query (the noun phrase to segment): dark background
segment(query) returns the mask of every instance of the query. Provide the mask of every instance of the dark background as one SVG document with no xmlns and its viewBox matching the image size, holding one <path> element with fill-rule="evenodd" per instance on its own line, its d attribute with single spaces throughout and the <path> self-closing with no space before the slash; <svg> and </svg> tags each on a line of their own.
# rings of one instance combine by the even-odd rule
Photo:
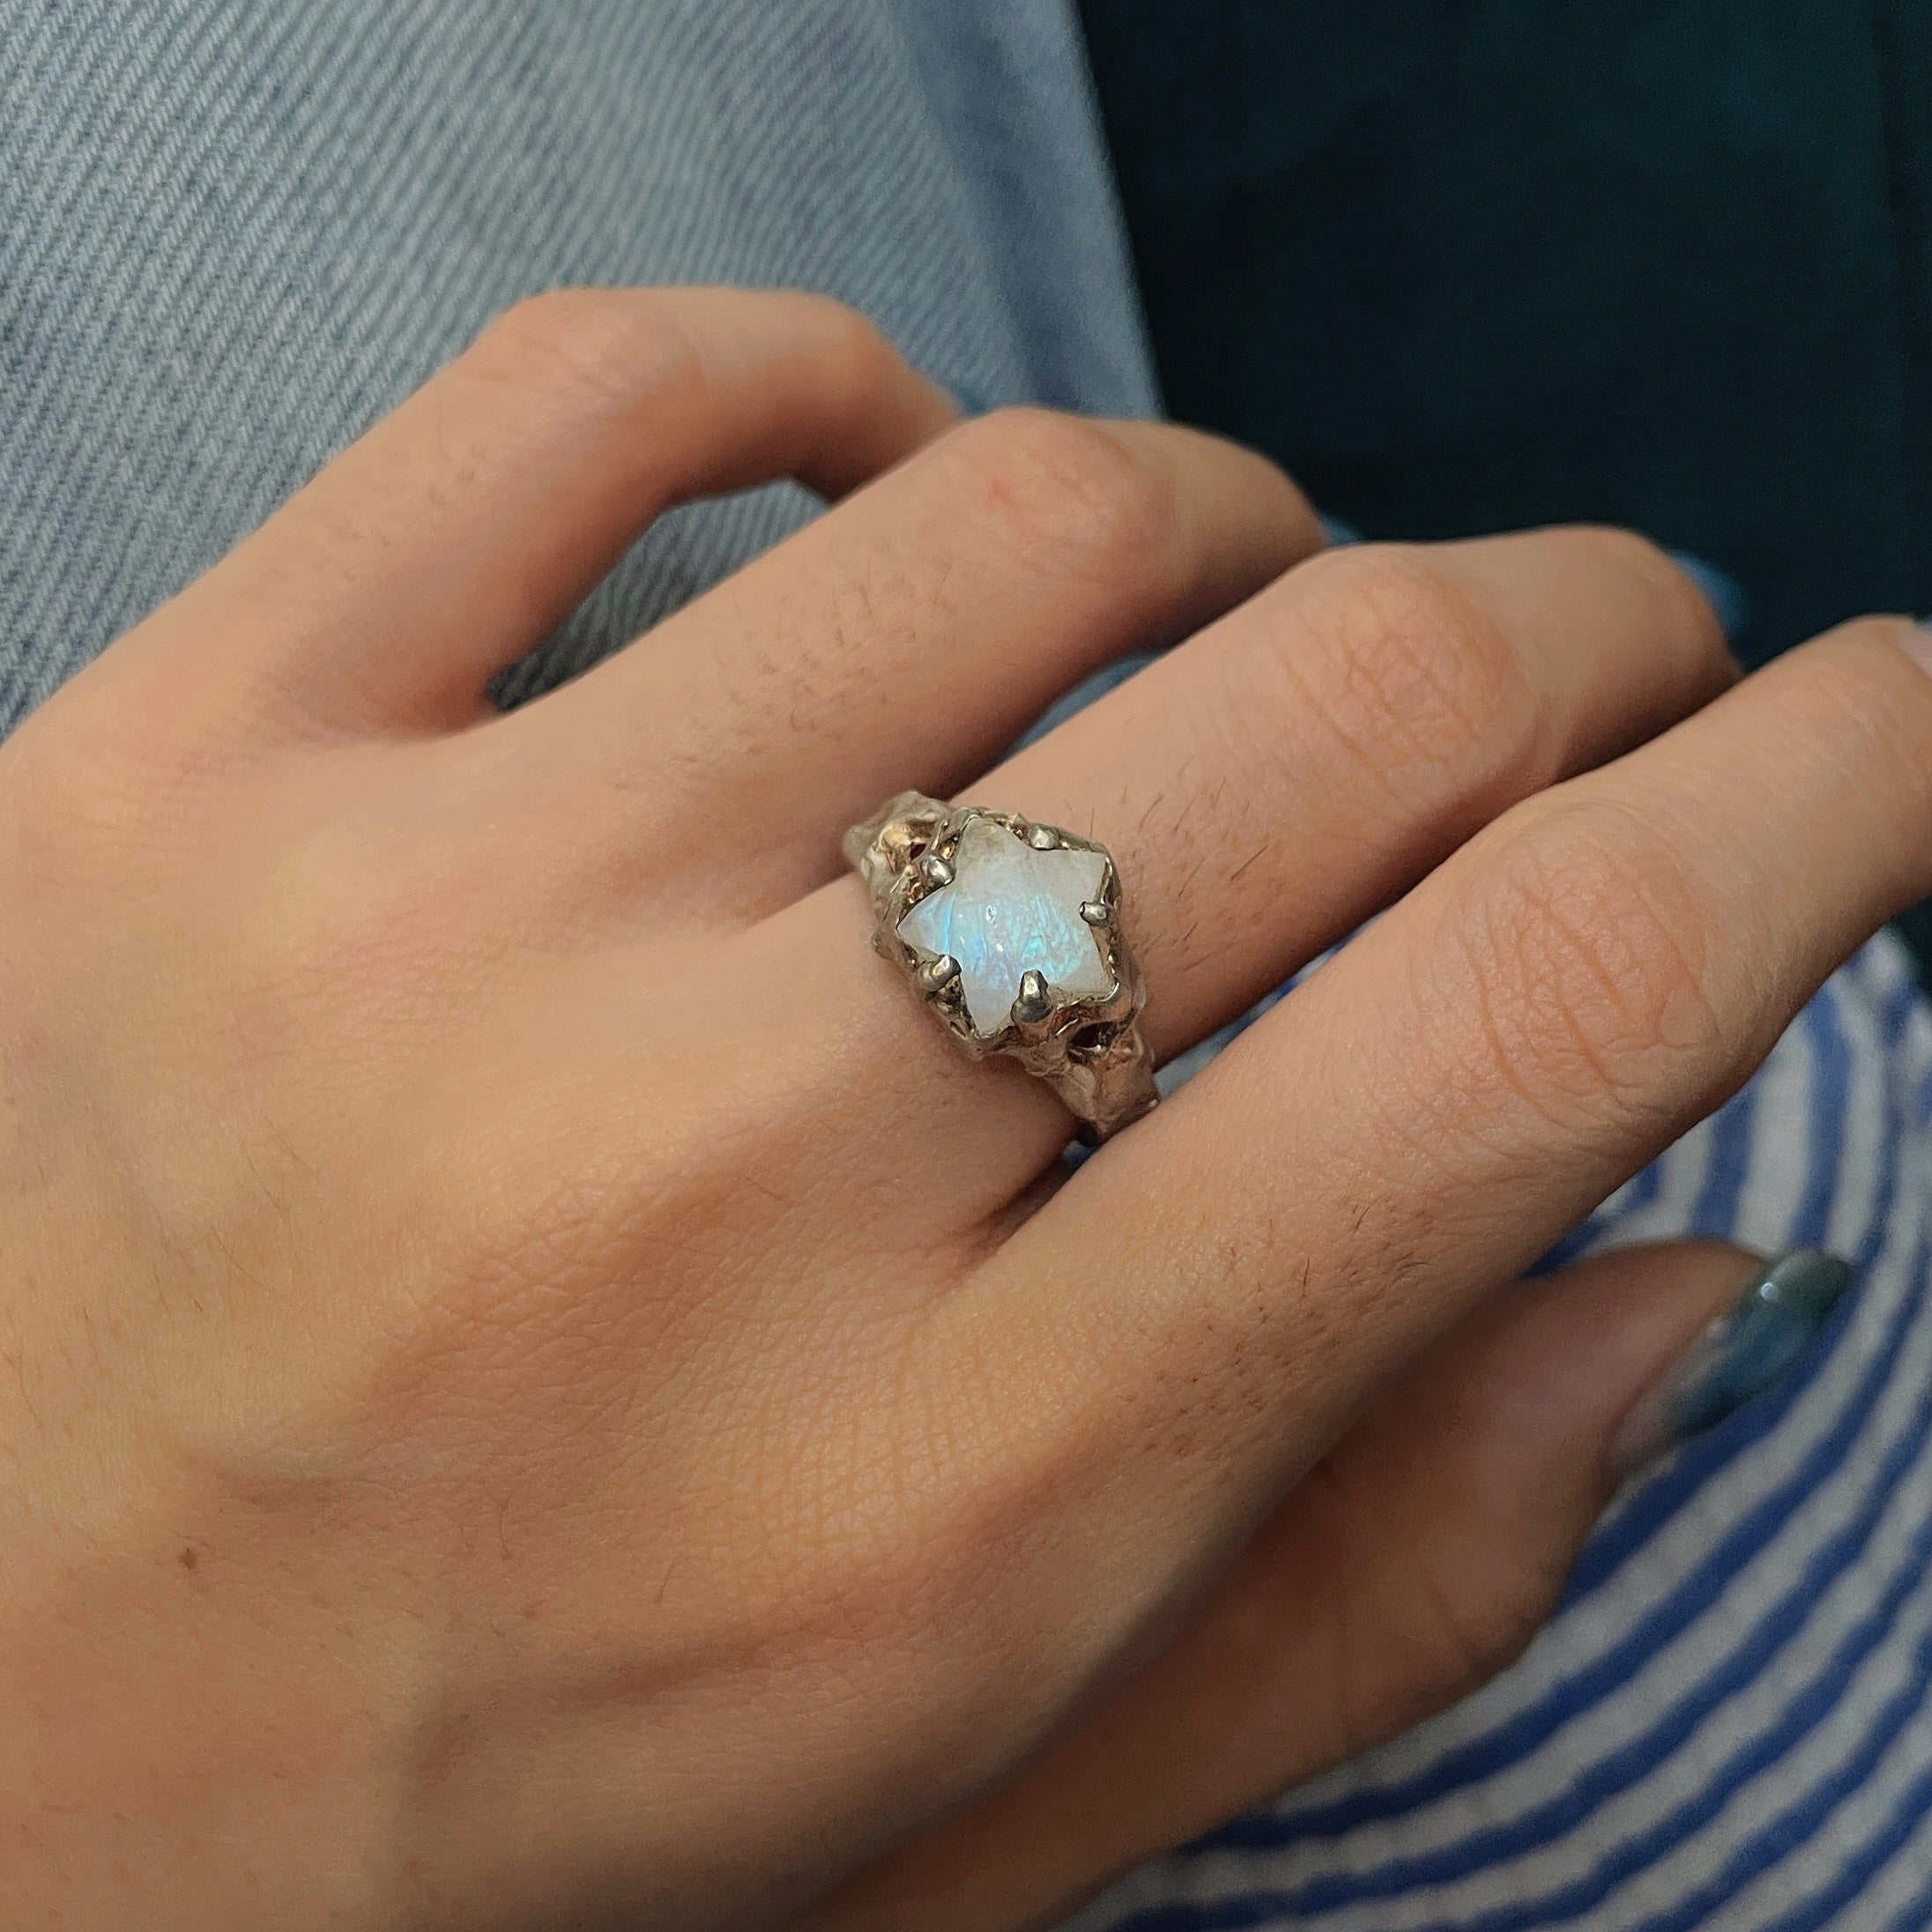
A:
<svg viewBox="0 0 1932 1932">
<path fill-rule="evenodd" d="M 1259 445 L 1289 466 L 1320 504 L 1373 536 L 1438 538 L 1562 519 L 1609 519 L 1709 558 L 1743 584 L 1755 613 L 1740 649 L 1754 663 L 1851 613 L 1932 610 L 1932 0 L 1083 0 L 1089 44 L 1170 411 Z"/>
</svg>

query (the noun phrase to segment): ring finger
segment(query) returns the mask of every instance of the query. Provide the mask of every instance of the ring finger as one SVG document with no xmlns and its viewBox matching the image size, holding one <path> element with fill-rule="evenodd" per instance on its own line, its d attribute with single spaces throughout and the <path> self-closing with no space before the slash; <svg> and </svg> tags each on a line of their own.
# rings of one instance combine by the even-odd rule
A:
<svg viewBox="0 0 1932 1932">
<path fill-rule="evenodd" d="M 1234 1016 L 1311 955 L 1390 902 L 1511 803 L 1645 740 L 1720 692 L 1736 675 L 1713 614 L 1688 577 L 1651 545 L 1620 532 L 1572 528 L 1426 547 L 1374 546 L 1314 559 L 970 789 L 970 798 L 1099 839 L 1112 850 L 1126 887 L 1126 924 L 1151 989 L 1144 1028 L 1164 1059 Z M 1039 1083 L 964 1062 L 882 963 L 864 957 L 865 899 L 853 883 L 841 881 L 754 935 L 790 961 L 799 1027 L 814 1010 L 870 1042 L 866 1115 L 903 1142 L 910 1121 L 940 1156 L 971 1150 L 985 1192 L 955 1198 L 992 1212 L 1055 1152 L 1067 1128 L 1064 1111 Z"/>
</svg>

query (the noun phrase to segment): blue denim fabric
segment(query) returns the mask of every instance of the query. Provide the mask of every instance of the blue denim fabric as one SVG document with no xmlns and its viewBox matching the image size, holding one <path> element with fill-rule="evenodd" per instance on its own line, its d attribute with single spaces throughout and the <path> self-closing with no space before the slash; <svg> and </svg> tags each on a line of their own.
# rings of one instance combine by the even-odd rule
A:
<svg viewBox="0 0 1932 1932">
<path fill-rule="evenodd" d="M 1026 399 L 1133 415 L 1150 412 L 1155 396 L 1075 28 L 1059 0 L 333 0 L 317 8 L 255 0 L 0 0 L 0 732 L 119 631 L 212 562 L 312 472 L 517 297 L 566 282 L 723 281 L 814 287 L 864 307 L 926 371 L 989 405 Z M 665 518 L 510 693 L 580 670 L 808 516 L 802 493 L 778 487 Z"/>
</svg>

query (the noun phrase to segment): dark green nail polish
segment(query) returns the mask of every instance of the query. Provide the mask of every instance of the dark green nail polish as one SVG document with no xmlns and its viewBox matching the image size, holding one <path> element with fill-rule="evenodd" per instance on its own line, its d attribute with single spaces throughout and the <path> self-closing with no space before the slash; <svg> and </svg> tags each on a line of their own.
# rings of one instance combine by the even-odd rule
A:
<svg viewBox="0 0 1932 1932">
<path fill-rule="evenodd" d="M 1714 1324 L 1671 1376 L 1663 1391 L 1665 1413 L 1674 1438 L 1681 1442 L 1715 1425 L 1787 1374 L 1808 1351 L 1852 1281 L 1852 1269 L 1843 1260 L 1820 1250 L 1795 1250 L 1770 1262 L 1750 1281 L 1731 1312 Z"/>
</svg>

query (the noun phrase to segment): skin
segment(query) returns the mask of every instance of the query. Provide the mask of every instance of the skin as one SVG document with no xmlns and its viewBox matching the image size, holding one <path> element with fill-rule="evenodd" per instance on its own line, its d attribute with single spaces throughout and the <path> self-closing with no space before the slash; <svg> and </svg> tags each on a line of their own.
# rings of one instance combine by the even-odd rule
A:
<svg viewBox="0 0 1932 1932">
<path fill-rule="evenodd" d="M 1616 1480 L 1617 1426 L 1739 1284 L 1747 1258 L 1705 1246 L 1616 1255 L 1527 1290 L 1512 1284 L 1551 1240 L 1741 1082 L 1824 975 L 1893 910 L 1932 889 L 1932 688 L 1892 619 L 1854 624 L 1741 683 L 1697 591 L 1646 543 L 1596 529 L 1328 554 L 1296 488 L 1258 457 L 1185 430 L 1007 412 L 966 425 L 857 317 L 814 298 L 674 290 L 554 295 L 518 308 L 213 569 L 115 644 L 0 747 L 0 1861 L 21 1928 L 1014 1927 L 1047 1922 L 1120 1868 L 1392 1732 L 1484 1677 L 1527 1640 Z M 977 799 L 1106 840 L 1121 867 L 1157 1052 L 1180 1051 L 1372 913 L 1384 915 L 1171 1102 L 1064 1180 L 1065 1112 L 1016 1068 L 968 1065 L 868 947 L 870 908 L 836 856 L 842 829 L 903 786 Z M 669 504 L 787 473 L 836 502 L 826 516 L 578 681 L 504 717 L 483 695 Z M 1000 749 L 1055 695 L 1122 651 L 1180 636 L 1161 664 L 997 770 Z"/>
</svg>

